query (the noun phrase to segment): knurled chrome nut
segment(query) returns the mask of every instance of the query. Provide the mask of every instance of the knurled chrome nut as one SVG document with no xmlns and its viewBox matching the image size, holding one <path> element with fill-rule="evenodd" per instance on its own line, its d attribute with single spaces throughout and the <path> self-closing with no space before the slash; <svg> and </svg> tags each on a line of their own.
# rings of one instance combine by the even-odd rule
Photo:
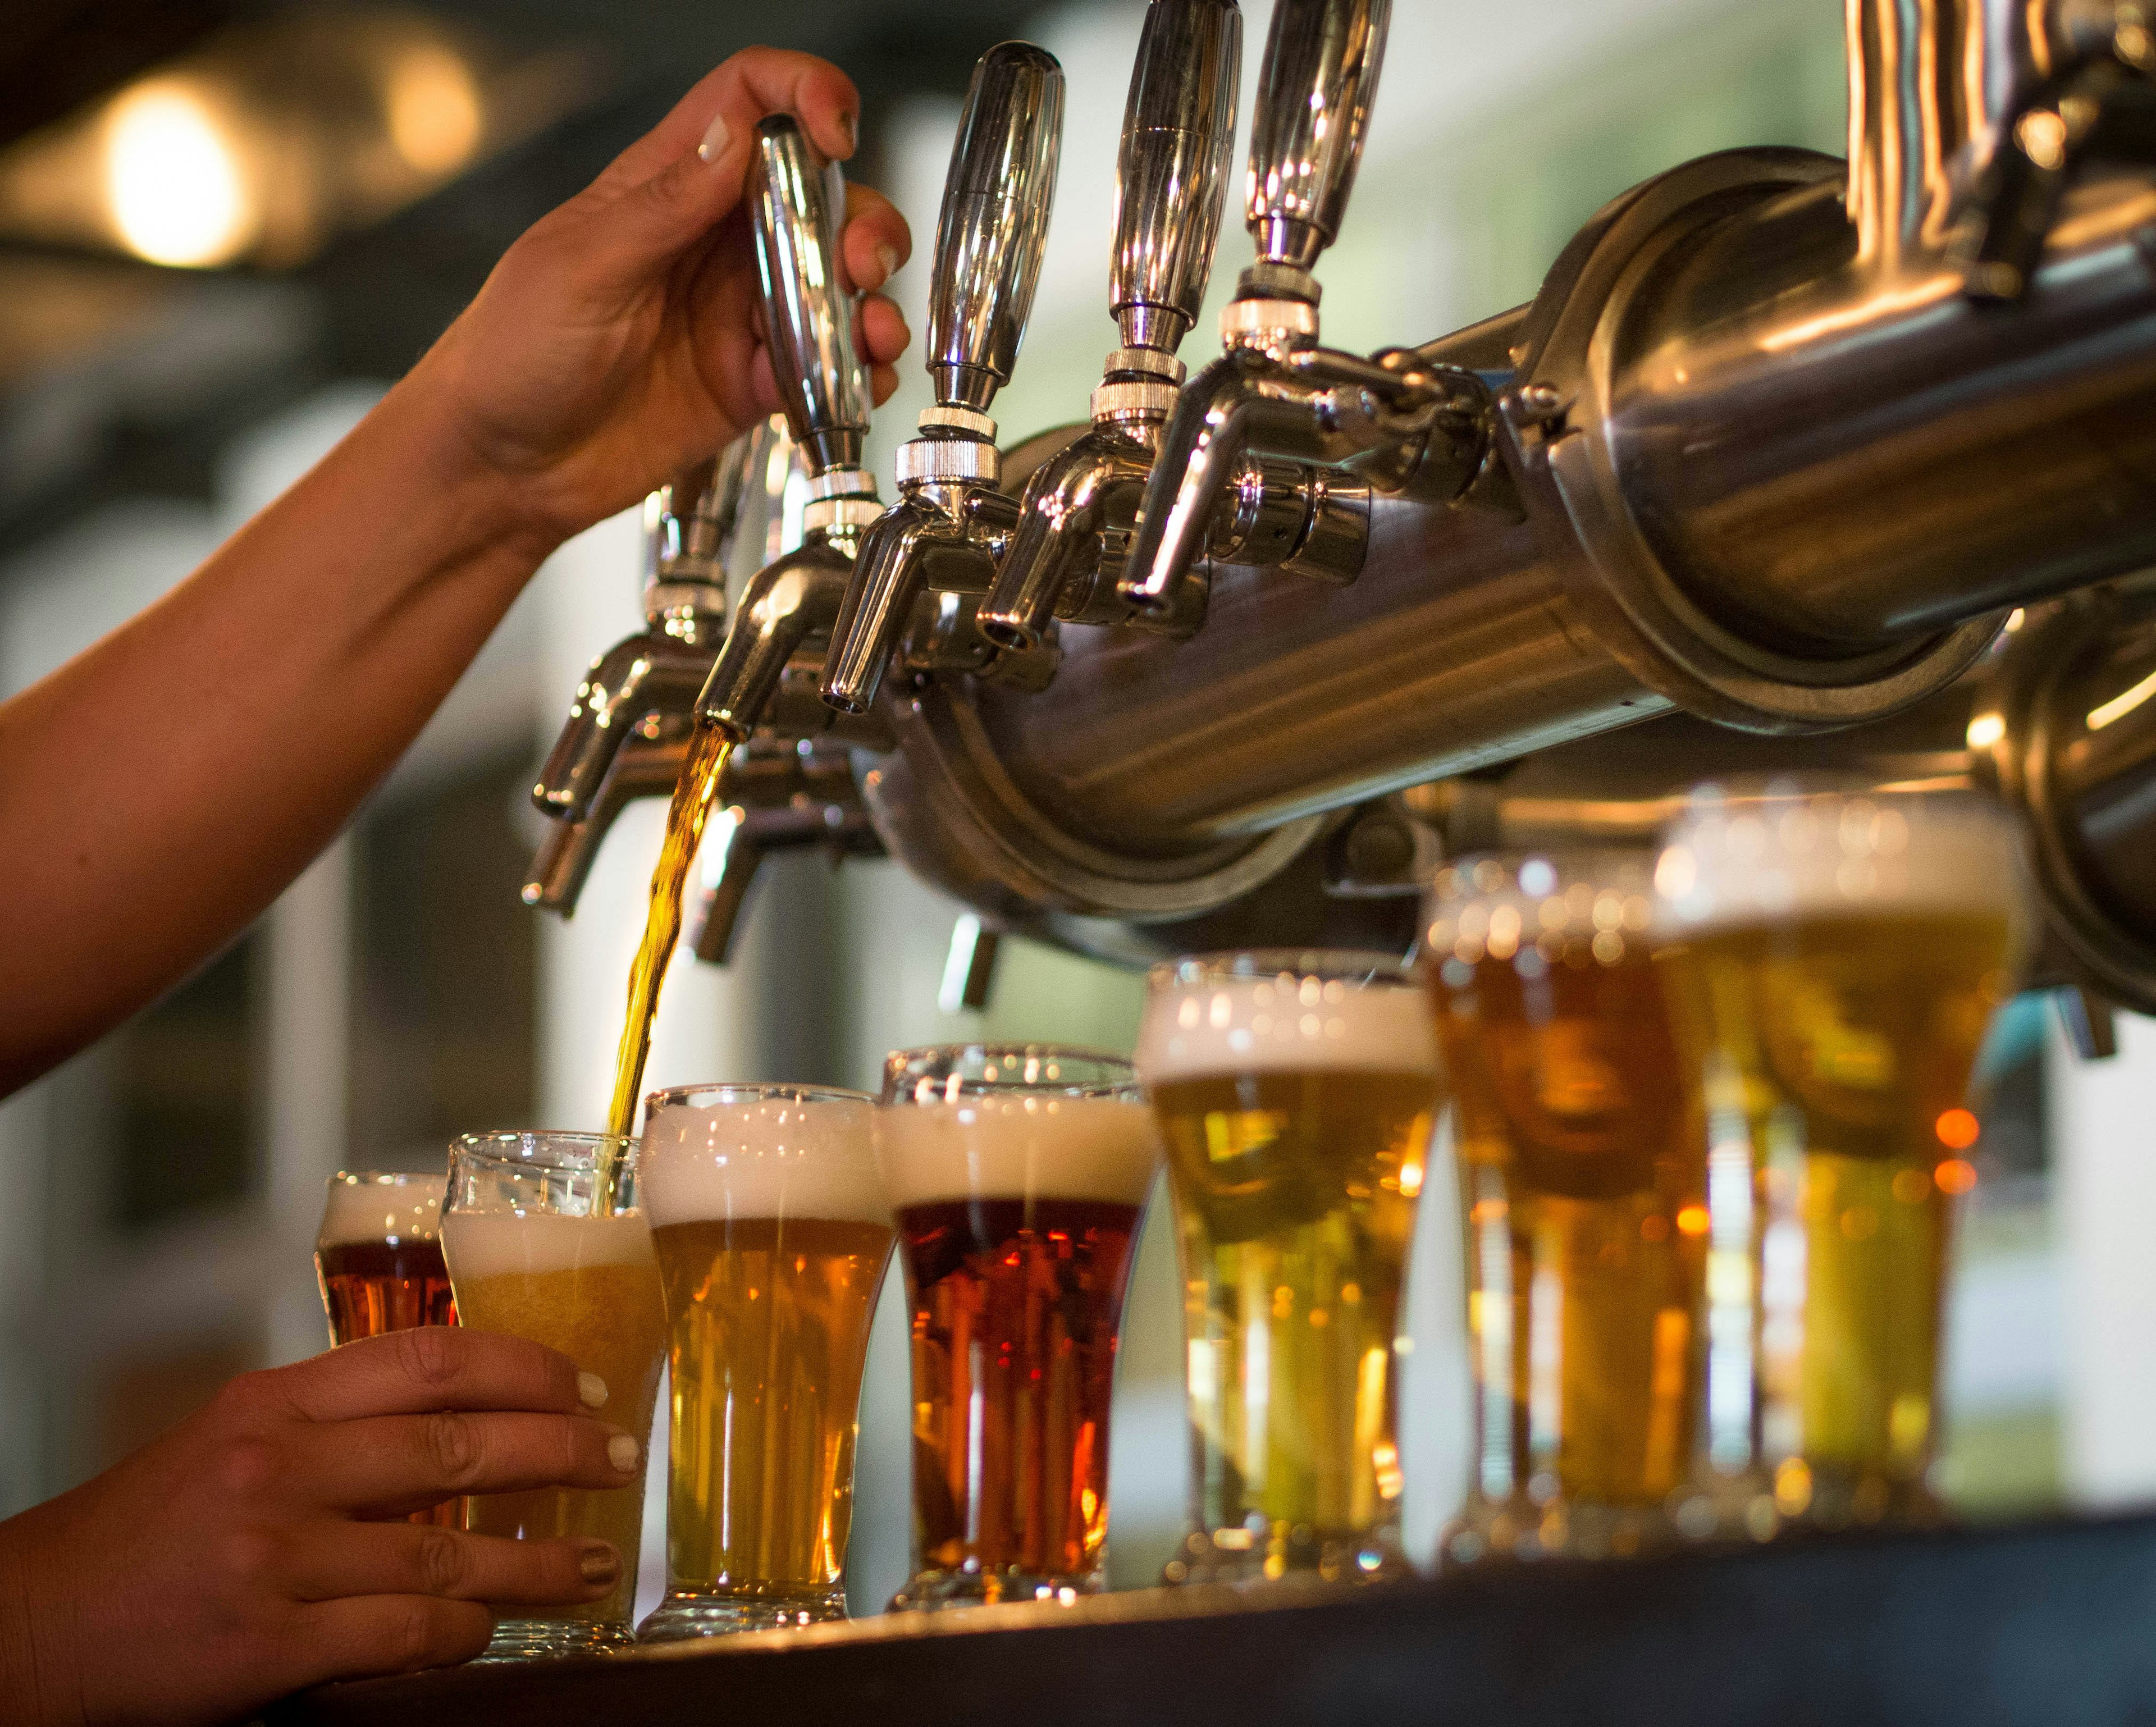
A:
<svg viewBox="0 0 2156 1727">
<path fill-rule="evenodd" d="M 803 531 L 806 533 L 837 527 L 866 527 L 881 516 L 883 506 L 873 495 L 868 496 L 850 496 L 812 500 L 804 506 L 803 512 Z"/>
<path fill-rule="evenodd" d="M 1305 301 L 1292 300 L 1258 299 L 1233 301 L 1221 309 L 1220 328 L 1223 342 L 1231 346 L 1260 344 L 1282 337 L 1317 337 L 1319 327 L 1317 309 Z"/>
<path fill-rule="evenodd" d="M 1304 300 L 1314 306 L 1322 301 L 1322 286 L 1311 272 L 1301 266 L 1275 260 L 1260 259 L 1243 270 L 1239 281 L 1239 292 L 1249 294 L 1255 290 L 1257 296 L 1272 296 Z"/>
<path fill-rule="evenodd" d="M 1111 350 L 1104 364 L 1104 373 L 1142 373 L 1168 379 L 1172 384 L 1181 385 L 1186 376 L 1186 368 L 1174 355 L 1145 347 L 1119 347 Z"/>
<path fill-rule="evenodd" d="M 1174 384 L 1164 382 L 1137 381 L 1102 383 L 1096 387 L 1091 396 L 1091 414 L 1096 421 L 1138 419 L 1164 419 L 1173 413 L 1180 394 Z"/>
<path fill-rule="evenodd" d="M 960 405 L 937 404 L 921 410 L 917 419 L 917 429 L 924 434 L 939 430 L 953 430 L 973 434 L 993 445 L 998 434 L 997 423 L 989 414 Z"/>
<path fill-rule="evenodd" d="M 979 481 L 993 486 L 999 477 L 999 455 L 995 445 L 960 438 L 921 438 L 900 445 L 895 457 L 896 476 L 900 484 L 943 481 Z"/>
<path fill-rule="evenodd" d="M 876 492 L 876 481 L 872 474 L 860 468 L 834 468 L 822 474 L 808 477 L 806 485 L 806 497 L 810 501 L 844 496 L 875 498 Z"/>
</svg>

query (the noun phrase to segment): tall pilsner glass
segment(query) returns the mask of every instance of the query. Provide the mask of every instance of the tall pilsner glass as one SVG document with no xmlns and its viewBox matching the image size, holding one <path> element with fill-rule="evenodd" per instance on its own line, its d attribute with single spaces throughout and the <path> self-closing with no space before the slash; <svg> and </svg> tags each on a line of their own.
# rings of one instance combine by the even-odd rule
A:
<svg viewBox="0 0 2156 1727">
<path fill-rule="evenodd" d="M 1699 793 L 1669 835 L 1657 865 L 1658 930 L 1678 1041 L 1707 1124 L 1708 1297 L 1705 1447 L 1679 1523 L 1692 1534 L 1768 1536 L 1780 1528 L 1926 1521 L 1936 1514 L 1926 1480 L 1939 1432 L 1939 1342 L 1956 1200 L 1975 1180 L 1967 1153 L 1979 1131 L 1964 1093 L 1990 1013 L 2010 993 L 2018 936 L 2019 865 L 2011 830 L 1997 808 L 1968 794 L 1853 793 L 1816 783 L 1781 782 L 1757 790 Z"/>
<path fill-rule="evenodd" d="M 443 1221 L 443 1244 L 462 1323 L 469 1329 L 523 1337 L 554 1349 L 605 1381 L 609 1395 L 598 1416 L 648 1442 L 665 1339 L 659 1272 L 640 1200 L 635 1141 L 605 1134 L 530 1132 L 465 1136 L 451 1147 L 450 1187 Z M 552 1488 L 467 1498 L 464 1526 L 474 1533 L 523 1539 L 594 1536 L 613 1543 L 623 1563 L 617 1589 L 598 1602 L 547 1611 L 522 1605 L 498 1606 L 496 1629 L 485 1658 L 501 1659 L 605 1649 L 629 1642 L 644 1492 L 641 1471 L 633 1483 L 611 1489 Z"/>
<path fill-rule="evenodd" d="M 893 1607 L 936 1608 L 1017 1599 L 1070 1600 L 1104 1584 L 1110 1401 L 1122 1308 L 1141 1214 L 1160 1163 L 1158 1140 L 1128 1061 L 1042 1045 L 971 1045 L 904 1051 L 889 1056 L 877 1127 L 878 1155 L 897 1216 L 911 1318 L 916 1570 Z"/>
<path fill-rule="evenodd" d="M 1382 957 L 1342 953 L 1264 952 L 1189 958 L 1153 970 L 1137 1061 L 1166 1143 L 1183 1268 L 1192 1455 L 1190 1529 L 1168 1581 L 1361 1580 L 1403 1575 L 1394 1337 L 1417 1199 L 1422 1186 L 1438 1085 L 1429 1005 L 1404 967 Z"/>
<path fill-rule="evenodd" d="M 844 1567 L 850 1533 L 859 1399 L 870 1324 L 894 1236 L 872 1148 L 874 1101 L 864 1093 L 770 1084 L 706 1086 L 658 1092 L 647 1098 L 640 1174 L 669 1318 L 671 1411 L 666 1596 L 639 1631 L 646 1642 L 844 1618 Z"/>
<path fill-rule="evenodd" d="M 1704 1138 L 1685 1106 L 1685 1086 L 1650 944 L 1654 852 L 1645 849 L 1465 858 L 1438 872 L 1426 906 L 1423 953 L 1455 1113 L 1473 1395 L 1472 1478 L 1465 1509 L 1441 1539 L 1444 1559 L 1632 1553 L 1672 1539 L 1670 1498 L 1688 1478 L 1699 1401 L 1700 1313 L 1707 1224 Z"/>
<path fill-rule="evenodd" d="M 440 1220 L 447 1177 L 395 1172 L 339 1172 L 330 1178 L 315 1257 L 332 1347 L 389 1332 L 458 1323 L 455 1305 L 439 1241 Z M 412 1522 L 454 1527 L 460 1522 L 460 1501 L 454 1498 L 409 1515 Z"/>
</svg>

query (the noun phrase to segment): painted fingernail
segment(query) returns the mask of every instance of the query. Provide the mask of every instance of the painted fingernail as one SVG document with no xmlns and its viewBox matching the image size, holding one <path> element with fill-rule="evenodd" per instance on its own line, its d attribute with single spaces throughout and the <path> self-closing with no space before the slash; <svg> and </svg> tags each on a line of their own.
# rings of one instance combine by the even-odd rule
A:
<svg viewBox="0 0 2156 1727">
<path fill-rule="evenodd" d="M 617 1470 L 624 1473 L 632 1472 L 637 1467 L 640 1448 L 636 1439 L 629 1433 L 616 1434 L 608 1441 L 608 1450 L 609 1461 Z"/>
<path fill-rule="evenodd" d="M 587 1545 L 579 1558 L 579 1569 L 582 1575 L 588 1583 L 597 1585 L 610 1584 L 617 1581 L 620 1574 L 620 1561 L 618 1555 L 609 1544 L 597 1542 Z"/>
<path fill-rule="evenodd" d="M 732 132 L 724 113 L 714 116 L 698 147 L 698 155 L 706 163 L 714 162 L 723 154 L 731 139 Z"/>
<path fill-rule="evenodd" d="M 875 248 L 875 254 L 881 266 L 886 282 L 900 268 L 900 257 L 895 247 L 886 242 L 879 244 Z"/>
<path fill-rule="evenodd" d="M 579 1371 L 578 1377 L 578 1390 L 580 1401 L 588 1407 L 595 1409 L 603 1406 L 608 1400 L 608 1391 L 603 1378 L 588 1371 Z"/>
</svg>

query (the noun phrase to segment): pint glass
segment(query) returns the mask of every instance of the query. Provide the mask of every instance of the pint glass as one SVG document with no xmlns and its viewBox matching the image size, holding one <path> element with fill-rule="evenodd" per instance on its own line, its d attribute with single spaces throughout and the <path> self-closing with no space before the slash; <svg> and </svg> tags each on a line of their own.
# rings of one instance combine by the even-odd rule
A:
<svg viewBox="0 0 2156 1727">
<path fill-rule="evenodd" d="M 911 1317 L 914 1408 L 916 1572 L 892 1606 L 929 1608 L 1020 1599 L 1065 1600 L 1100 1589 L 1104 1580 L 1110 1401 L 1121 1318 L 1135 1237 L 1159 1161 L 1158 1140 L 1128 1061 L 1042 1045 L 971 1045 L 899 1052 L 889 1056 L 877 1125 L 877 1155 L 897 1218 Z"/>
<path fill-rule="evenodd" d="M 2004 815 L 1967 794 L 1872 794 L 1784 783 L 1753 794 L 1701 793 L 1667 837 L 1656 868 L 1659 934 L 1679 1047 L 1704 1114 L 1707 1149 L 1707 1350 L 1704 1453 L 1679 1520 L 1691 1532 L 1766 1536 L 1789 1522 L 1822 1527 L 1927 1520 L 1935 1510 L 1925 1482 L 1938 1435 L 1938 1349 L 1955 1199 L 1975 1178 L 1965 1157 L 1979 1131 L 1964 1093 L 1989 1015 L 2010 992 L 2017 924 L 2017 856 Z"/>
<path fill-rule="evenodd" d="M 1454 1107 L 1473 1386 L 1471 1483 L 1466 1507 L 1440 1541 L 1442 1559 L 1630 1553 L 1672 1536 L 1669 1499 L 1688 1477 L 1698 1405 L 1699 1320 L 1707 1223 L 1704 1138 L 1685 1110 L 1683 1080 L 1650 948 L 1654 853 L 1645 849 L 1464 859 L 1439 871 L 1426 903 L 1422 957 Z"/>
<path fill-rule="evenodd" d="M 535 1132 L 466 1136 L 454 1144 L 442 1240 L 461 1321 L 469 1329 L 520 1336 L 552 1348 L 605 1381 L 609 1395 L 599 1417 L 648 1442 L 665 1343 L 665 1319 L 658 1270 L 640 1201 L 635 1142 L 611 1135 Z M 474 1533 L 516 1538 L 595 1537 L 612 1541 L 622 1558 L 622 1575 L 613 1593 L 595 1603 L 546 1611 L 522 1605 L 500 1606 L 488 1659 L 602 1650 L 629 1642 L 642 1524 L 643 1477 L 629 1485 L 603 1490 L 552 1488 L 466 1498 L 465 1527 Z"/>
<path fill-rule="evenodd" d="M 1190 1528 L 1168 1581 L 1358 1580 L 1406 1574 L 1398 1540 L 1401 1485 L 1394 1345 L 1409 1242 L 1424 1175 L 1438 1081 L 1428 1002 L 1404 969 L 1389 959 L 1352 953 L 1262 952 L 1188 959 L 1154 969 L 1137 1059 L 1166 1144 L 1183 1279 L 1192 1466 Z"/>
<path fill-rule="evenodd" d="M 844 1618 L 859 1396 L 871 1321 L 893 1235 L 873 1153 L 873 1100 L 863 1093 L 782 1085 L 717 1085 L 658 1092 L 647 1098 L 639 1176 L 664 1290 L 668 1323 L 671 1405 L 667 1595 L 639 1632 L 648 1642 Z"/>
<path fill-rule="evenodd" d="M 366 1171 L 331 1175 L 316 1249 L 316 1262 L 332 1346 L 382 1334 L 428 1325 L 454 1325 L 458 1318 L 439 1241 L 440 1216 L 446 1183 L 445 1176 Z M 454 1499 L 410 1515 L 410 1521 L 454 1526 L 459 1519 L 459 1501 Z"/>
</svg>

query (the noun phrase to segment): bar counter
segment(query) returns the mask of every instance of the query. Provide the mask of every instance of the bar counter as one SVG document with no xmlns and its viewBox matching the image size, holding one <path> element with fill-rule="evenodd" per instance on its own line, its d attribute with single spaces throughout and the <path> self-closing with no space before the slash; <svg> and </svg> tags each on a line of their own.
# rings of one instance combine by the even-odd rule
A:
<svg viewBox="0 0 2156 1727">
<path fill-rule="evenodd" d="M 1513 1565 L 1362 1592 L 1287 1595 L 1269 1602 L 1222 1590 L 1150 1591 L 1104 1596 L 1065 1609 L 1027 1606 L 888 1618 L 541 1664 L 470 1668 L 318 1688 L 269 1712 L 269 1727 L 531 1727 L 827 1721 L 869 1727 L 1533 1727 L 1542 1723 L 1644 1727 L 2030 1723 L 2053 1727 L 2156 1720 L 2156 1515 L 1908 1534 L 1824 1539 L 1763 1550 L 1604 1564 Z"/>
</svg>

